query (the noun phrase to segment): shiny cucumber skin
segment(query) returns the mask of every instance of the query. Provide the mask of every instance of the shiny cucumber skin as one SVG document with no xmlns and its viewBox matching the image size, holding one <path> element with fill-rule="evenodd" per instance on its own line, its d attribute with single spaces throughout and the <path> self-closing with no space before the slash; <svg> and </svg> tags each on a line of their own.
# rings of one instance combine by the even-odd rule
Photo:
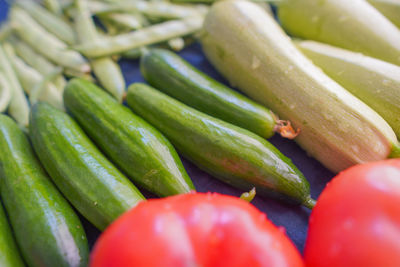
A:
<svg viewBox="0 0 400 267">
<path fill-rule="evenodd" d="M 60 111 L 45 103 L 38 103 L 32 108 L 30 119 L 30 135 L 34 149 L 53 181 L 62 193 L 81 214 L 99 229 L 103 230 L 118 217 L 144 199 L 142 195 L 138 190 L 100 151 L 86 135 L 74 120 L 64 112 Z"/>
<path fill-rule="evenodd" d="M 148 83 L 172 97 L 190 106 L 203 112 L 253 132 L 265 138 L 269 138 L 273 136 L 277 118 L 271 111 L 229 88 L 196 69 L 186 61 L 176 54 L 165 49 L 150 49 L 143 54 L 141 58 L 140 65 L 141 72 Z"/>
<path fill-rule="evenodd" d="M 64 102 L 68 110 L 75 118 L 88 135 L 113 162 L 137 185 L 161 197 L 190 192 L 194 187 L 176 151 L 167 139 L 156 129 L 141 118 L 133 113 L 126 107 L 115 101 L 112 97 L 95 85 L 82 79 L 73 79 L 68 84 L 64 92 Z"/>
<path fill-rule="evenodd" d="M 2 205 L 0 202 L 0 266 L 5 267 L 21 267 L 25 266 L 20 254 L 11 229 L 5 213 Z"/>
<path fill-rule="evenodd" d="M 309 184 L 300 171 L 294 166 L 292 162 L 267 141 L 259 136 L 249 131 L 202 113 L 144 84 L 137 84 L 130 85 L 127 96 L 127 101 L 130 108 L 164 133 L 179 151 L 186 157 L 201 168 L 223 181 L 241 189 L 248 190 L 255 186 L 257 190 L 257 194 L 283 198 L 299 204 L 307 205 L 310 201 L 309 190 Z"/>
<path fill-rule="evenodd" d="M 22 255 L 28 266 L 38 267 L 49 266 L 71 267 L 86 266 L 88 259 L 88 244 L 84 230 L 76 214 L 52 183 L 37 159 L 26 136 L 12 119 L 4 115 L 0 115 L 0 167 L 0 188 L 1 196 Z"/>
</svg>

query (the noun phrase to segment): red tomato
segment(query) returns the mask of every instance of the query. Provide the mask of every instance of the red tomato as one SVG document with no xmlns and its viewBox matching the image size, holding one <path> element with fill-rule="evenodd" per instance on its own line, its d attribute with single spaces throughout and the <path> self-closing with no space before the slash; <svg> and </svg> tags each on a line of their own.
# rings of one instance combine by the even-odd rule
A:
<svg viewBox="0 0 400 267">
<path fill-rule="evenodd" d="M 194 266 L 244 266 L 248 267 L 265 266 L 286 266 L 290 267 L 303 266 L 301 256 L 288 238 L 266 218 L 266 216 L 249 203 L 238 198 L 216 194 L 207 194 L 198 193 L 175 196 L 163 199 L 156 199 L 141 203 L 135 208 L 120 217 L 103 233 L 96 244 L 92 254 L 90 266 L 94 267 L 159 266 L 165 267 Z"/>
<path fill-rule="evenodd" d="M 400 266 L 400 160 L 396 159 L 356 166 L 341 173 L 331 181 L 322 193 L 311 215 L 305 250 L 306 266 L 338 266 L 343 267 L 350 266 L 355 267 L 360 266 L 364 267 L 371 266 L 385 267 L 392 266 Z"/>
</svg>

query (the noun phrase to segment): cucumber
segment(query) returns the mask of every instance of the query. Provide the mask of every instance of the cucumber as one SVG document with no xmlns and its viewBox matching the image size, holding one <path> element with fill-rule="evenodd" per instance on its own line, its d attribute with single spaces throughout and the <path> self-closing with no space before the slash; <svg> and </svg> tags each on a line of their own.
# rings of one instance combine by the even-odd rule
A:
<svg viewBox="0 0 400 267">
<path fill-rule="evenodd" d="M 390 62 L 395 64 L 400 65 L 400 30 L 377 10 L 365 0 L 284 0 L 279 3 L 278 10 L 278 16 L 283 26 L 291 35 L 307 39 L 319 41 L 358 52 Z"/>
<path fill-rule="evenodd" d="M 4 210 L 2 205 L 0 202 L 0 266 L 5 267 L 21 267 L 25 266 L 19 252 L 18 248 L 16 244 Z"/>
<path fill-rule="evenodd" d="M 296 136 L 295 131 L 290 127 L 290 123 L 278 120 L 276 116 L 269 110 L 261 105 L 236 92 L 199 71 L 183 59 L 174 53 L 164 49 L 149 49 L 141 56 L 140 67 L 142 74 L 149 83 L 153 86 L 167 94 L 192 107 L 208 114 L 253 132 L 265 138 L 271 138 L 275 131 L 280 132 L 284 137 L 293 138 Z"/>
<path fill-rule="evenodd" d="M 325 74 L 300 52 L 271 16 L 254 3 L 242 0 L 232 1 L 227 0 L 215 3 L 205 20 L 204 28 L 205 32 L 202 39 L 203 50 L 207 57 L 222 74 L 233 84 L 252 98 L 267 106 L 283 119 L 291 120 L 295 128 L 300 128 L 301 132 L 295 139 L 309 154 L 321 162 L 329 169 L 335 172 L 343 170 L 355 164 L 386 159 L 391 153 L 397 143 L 396 136 L 388 124 L 374 111 L 335 82 Z M 259 62 L 259 67 L 255 69 L 251 67 L 255 57 Z"/>
<path fill-rule="evenodd" d="M 99 150 L 85 134 L 75 121 L 66 114 L 45 103 L 38 103 L 32 109 L 30 119 L 30 135 L 34 149 L 55 184 L 63 194 L 80 213 L 99 229 L 103 230 L 118 217 L 144 199 L 142 195 L 135 187 Z"/>
<path fill-rule="evenodd" d="M 247 130 L 200 112 L 144 84 L 133 84 L 128 88 L 127 101 L 130 108 L 137 114 L 156 127 L 169 138 L 174 145 L 184 156 L 204 170 L 219 179 L 229 184 L 247 191 L 256 186 L 257 194 L 270 196 L 291 201 L 298 204 L 302 204 L 309 207 L 313 207 L 313 201 L 310 197 L 309 184 L 300 171 L 294 166 L 292 162 L 267 141 L 259 136 Z"/>
<path fill-rule="evenodd" d="M 399 28 L 400 28 L 400 0 L 368 0 L 368 2 L 372 5 L 386 17 L 394 24 Z"/>
<path fill-rule="evenodd" d="M 394 131 L 399 139 L 400 137 L 400 67 L 396 65 L 347 50 L 312 41 L 301 41 L 296 43 L 298 48 L 328 75 L 377 112 L 387 121 Z"/>
<path fill-rule="evenodd" d="M 90 82 L 80 79 L 73 79 L 68 84 L 64 93 L 64 102 L 67 108 L 86 132 L 110 159 L 139 186 L 162 197 L 172 195 L 190 192 L 194 187 L 182 164 L 178 155 L 168 140 L 158 131 L 142 119 L 134 114 L 126 107 L 118 103 L 108 94 Z"/>
<path fill-rule="evenodd" d="M 84 230 L 77 216 L 68 203 L 57 190 L 48 177 L 35 156 L 28 139 L 13 120 L 4 115 L 0 115 L 0 193 L 18 244 L 25 262 L 30 266 L 61 266 L 86 266 L 88 258 L 88 244 Z"/>
</svg>

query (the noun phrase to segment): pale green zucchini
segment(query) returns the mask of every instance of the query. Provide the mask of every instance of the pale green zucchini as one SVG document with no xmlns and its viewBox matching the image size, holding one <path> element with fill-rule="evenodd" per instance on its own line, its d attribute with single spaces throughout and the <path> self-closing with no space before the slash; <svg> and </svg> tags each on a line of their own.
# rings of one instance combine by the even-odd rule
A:
<svg viewBox="0 0 400 267">
<path fill-rule="evenodd" d="M 229 81 L 255 100 L 260 102 L 273 110 L 280 118 L 290 120 L 296 128 L 301 128 L 301 133 L 295 140 L 312 156 L 319 160 L 328 168 L 333 171 L 338 172 L 354 164 L 384 159 L 389 156 L 397 143 L 396 137 L 392 129 L 378 114 L 331 79 L 325 74 L 300 52 L 271 16 L 256 4 L 244 0 L 231 1 L 227 0 L 215 3 L 205 20 L 204 29 L 205 33 L 202 38 L 203 49 L 208 58 Z"/>
<path fill-rule="evenodd" d="M 369 0 L 367 1 L 371 4 L 390 20 L 398 27 L 400 28 L 400 0 Z"/>
<path fill-rule="evenodd" d="M 301 41 L 296 43 L 298 48 L 328 75 L 335 80 L 353 94 L 380 114 L 389 124 L 392 127 L 398 138 L 400 138 L 400 67 L 386 62 L 357 53 L 328 45 L 312 41 Z"/>
<path fill-rule="evenodd" d="M 281 0 L 279 5 L 278 14 L 283 27 L 291 34 L 298 37 L 319 41 L 351 50 L 359 52 L 396 64 L 400 65 L 400 30 L 376 9 L 365 0 Z"/>
</svg>

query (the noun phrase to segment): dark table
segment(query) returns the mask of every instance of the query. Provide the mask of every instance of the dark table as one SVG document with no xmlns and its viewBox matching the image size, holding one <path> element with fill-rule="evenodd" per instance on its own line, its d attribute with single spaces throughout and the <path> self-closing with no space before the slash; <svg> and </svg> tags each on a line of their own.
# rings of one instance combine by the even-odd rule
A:
<svg viewBox="0 0 400 267">
<path fill-rule="evenodd" d="M 256 197 L 252 203 L 263 212 L 265 212 L 270 220 L 277 225 L 285 228 L 288 235 L 298 248 L 302 251 L 306 237 L 308 220 L 310 211 L 303 207 L 293 206 L 273 200 L 259 197 Z M 304 173 L 310 183 L 312 197 L 317 198 L 326 184 L 334 175 L 314 159 L 309 157 L 294 141 L 284 139 L 278 136 L 276 136 L 268 140 L 272 143 L 284 154 L 293 160 L 294 164 Z M 242 192 L 217 180 L 201 170 L 191 163 L 182 159 L 188 173 L 192 179 L 198 191 L 203 192 L 217 192 L 225 194 L 239 196 Z M 214 78 L 225 83 L 226 82 L 209 63 L 203 55 L 200 44 L 195 44 L 183 50 L 180 54 L 191 63 Z M 144 81 L 139 69 L 138 61 L 121 60 L 121 64 L 127 84 Z M 94 243 L 100 232 L 93 226 L 83 218 L 81 217 L 83 223 L 91 246 Z M 0 21 L 5 20 L 7 15 L 8 7 L 5 0 L 0 0 Z"/>
</svg>

